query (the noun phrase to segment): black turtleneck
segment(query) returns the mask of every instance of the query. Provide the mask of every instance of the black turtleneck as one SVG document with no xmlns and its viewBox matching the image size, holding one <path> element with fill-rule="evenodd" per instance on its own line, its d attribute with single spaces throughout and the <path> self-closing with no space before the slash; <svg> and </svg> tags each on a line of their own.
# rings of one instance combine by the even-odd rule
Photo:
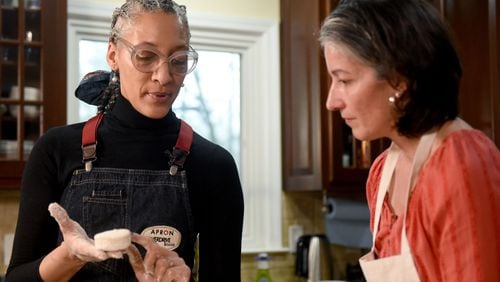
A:
<svg viewBox="0 0 500 282">
<path fill-rule="evenodd" d="M 199 273 L 200 281 L 240 281 L 241 238 L 243 219 L 243 199 L 240 181 L 235 163 L 231 155 L 223 148 L 214 144 L 195 133 L 192 146 L 184 167 L 186 171 L 195 228 L 200 238 L 200 258 Z M 58 226 L 50 216 L 47 209 L 49 203 L 59 200 L 74 170 L 83 168 L 81 147 L 82 123 L 49 129 L 37 142 L 26 165 L 22 183 L 19 215 L 11 261 L 7 274 L 7 281 L 40 281 L 38 267 L 42 258 L 57 246 Z M 98 130 L 97 160 L 93 164 L 97 167 L 105 167 L 159 170 L 168 170 L 168 155 L 164 152 L 171 151 L 175 144 L 181 121 L 171 112 L 163 119 L 151 119 L 135 111 L 129 102 L 120 96 L 112 110 L 106 114 Z M 193 258 L 184 258 L 190 266 Z"/>
</svg>

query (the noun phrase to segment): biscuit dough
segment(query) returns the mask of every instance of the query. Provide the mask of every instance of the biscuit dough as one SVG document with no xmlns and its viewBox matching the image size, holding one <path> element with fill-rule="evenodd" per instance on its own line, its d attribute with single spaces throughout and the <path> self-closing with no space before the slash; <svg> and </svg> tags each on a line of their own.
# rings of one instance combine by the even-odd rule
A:
<svg viewBox="0 0 500 282">
<path fill-rule="evenodd" d="M 127 229 L 114 229 L 112 230 L 106 231 L 99 233 L 95 234 L 94 238 L 95 248 L 105 251 L 114 251 L 125 250 L 131 243 L 131 232 Z"/>
</svg>

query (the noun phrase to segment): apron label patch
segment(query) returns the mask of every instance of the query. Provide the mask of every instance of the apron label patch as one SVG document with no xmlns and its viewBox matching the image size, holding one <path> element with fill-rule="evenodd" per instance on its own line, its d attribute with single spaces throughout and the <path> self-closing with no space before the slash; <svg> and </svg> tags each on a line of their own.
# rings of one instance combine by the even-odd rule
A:
<svg viewBox="0 0 500 282">
<path fill-rule="evenodd" d="M 176 228 L 168 226 L 153 226 L 147 228 L 142 231 L 141 235 L 147 236 L 152 238 L 155 242 L 169 250 L 174 250 L 180 245 L 181 239 L 181 234 Z"/>
</svg>

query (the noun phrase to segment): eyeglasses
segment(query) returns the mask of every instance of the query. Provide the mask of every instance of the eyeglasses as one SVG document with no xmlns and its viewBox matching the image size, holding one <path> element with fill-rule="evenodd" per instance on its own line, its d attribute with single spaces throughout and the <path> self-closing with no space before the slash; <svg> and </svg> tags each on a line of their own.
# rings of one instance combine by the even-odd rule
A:
<svg viewBox="0 0 500 282">
<path fill-rule="evenodd" d="M 127 48 L 131 55 L 131 61 L 135 68 L 141 72 L 148 73 L 155 72 L 163 62 L 167 61 L 170 72 L 183 75 L 187 74 L 194 70 L 198 59 L 198 53 L 189 45 L 189 50 L 185 50 L 174 52 L 172 55 L 168 56 L 163 55 L 160 51 L 147 45 L 140 44 L 135 46 L 128 41 L 120 37 L 117 37 Z"/>
</svg>

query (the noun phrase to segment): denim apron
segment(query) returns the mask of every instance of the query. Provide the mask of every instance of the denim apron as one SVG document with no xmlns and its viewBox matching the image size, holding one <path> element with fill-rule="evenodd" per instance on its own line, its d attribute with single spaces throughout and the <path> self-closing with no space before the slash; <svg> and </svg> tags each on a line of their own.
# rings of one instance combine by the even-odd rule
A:
<svg viewBox="0 0 500 282">
<path fill-rule="evenodd" d="M 401 281 L 410 282 L 419 282 L 420 279 L 414 263 L 407 237 L 406 230 L 406 219 L 408 200 L 410 191 L 415 179 L 430 153 L 432 145 L 436 136 L 436 132 L 423 135 L 417 147 L 412 166 L 408 187 L 406 187 L 402 229 L 401 234 L 401 254 L 377 259 L 375 252 L 375 242 L 383 203 L 401 150 L 393 143 L 391 146 L 383 168 L 377 196 L 374 219 L 373 242 L 371 251 L 359 259 L 360 265 L 365 277 L 368 282 L 397 282 Z"/>
<path fill-rule="evenodd" d="M 61 200 L 61 204 L 67 211 L 70 217 L 81 225 L 91 239 L 97 233 L 116 228 L 126 228 L 134 232 L 152 237 L 156 242 L 171 250 L 175 250 L 182 258 L 193 252 L 195 237 L 193 230 L 193 220 L 190 206 L 185 170 L 176 170 L 182 166 L 190 147 L 193 133 L 188 125 L 189 130 L 185 130 L 187 124 L 181 121 L 181 130 L 178 137 L 177 144 L 185 144 L 185 138 L 189 139 L 186 153 L 180 162 L 174 158 L 175 152 L 180 153 L 176 145 L 171 155 L 170 166 L 170 170 L 151 170 L 91 167 L 86 162 L 86 169 L 81 169 L 74 171 L 70 182 L 64 191 Z M 88 263 L 73 277 L 71 281 L 137 281 L 128 259 L 124 259 L 109 259 L 102 262 Z M 97 123 L 88 122 L 92 131 L 84 128 L 82 142 L 89 136 L 89 132 L 97 133 L 97 129 L 102 116 Z M 144 254 L 144 250 L 139 246 L 140 251 Z M 91 137 L 95 141 L 95 136 Z"/>
</svg>

